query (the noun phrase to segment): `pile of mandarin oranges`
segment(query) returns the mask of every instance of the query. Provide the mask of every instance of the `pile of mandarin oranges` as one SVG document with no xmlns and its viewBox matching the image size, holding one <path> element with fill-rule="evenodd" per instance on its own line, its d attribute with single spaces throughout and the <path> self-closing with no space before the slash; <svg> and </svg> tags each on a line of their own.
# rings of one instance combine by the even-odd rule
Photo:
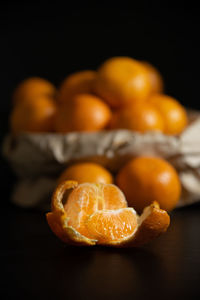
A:
<svg viewBox="0 0 200 300">
<path fill-rule="evenodd" d="M 97 71 L 87 70 L 82 71 L 71 74 L 63 81 L 57 90 L 53 84 L 44 79 L 38 78 L 29 78 L 20 83 L 13 93 L 13 109 L 10 118 L 10 124 L 13 133 L 17 134 L 23 132 L 50 132 L 65 133 L 78 131 L 79 132 L 93 132 L 102 130 L 121 129 L 127 129 L 144 133 L 148 131 L 159 131 L 169 135 L 176 135 L 181 133 L 187 125 L 187 115 L 183 106 L 175 99 L 162 93 L 164 85 L 162 77 L 158 70 L 148 63 L 140 61 L 127 57 L 114 57 L 106 61 L 99 67 Z"/>
<path fill-rule="evenodd" d="M 127 57 L 114 57 L 104 62 L 96 71 L 88 70 L 77 72 L 67 77 L 57 90 L 49 81 L 39 78 L 30 78 L 22 82 L 15 90 L 13 94 L 13 107 L 10 118 L 11 131 L 16 135 L 24 132 L 39 133 L 51 132 L 63 134 L 73 132 L 94 132 L 105 130 L 126 129 L 142 133 L 150 131 L 156 131 L 169 135 L 178 135 L 184 130 L 188 123 L 186 110 L 177 100 L 170 96 L 164 94 L 164 86 L 162 76 L 156 68 L 147 62 L 140 61 Z M 168 213 L 176 207 L 181 193 L 181 185 L 178 174 L 173 166 L 162 158 L 139 156 L 133 158 L 122 167 L 114 177 L 109 170 L 98 164 L 88 161 L 72 164 L 65 169 L 57 180 L 57 186 L 53 194 L 51 212 L 47 213 L 47 221 L 53 232 L 64 242 L 79 245 L 94 245 L 98 244 L 110 246 L 138 246 L 143 245 L 167 230 L 170 220 Z"/>
</svg>

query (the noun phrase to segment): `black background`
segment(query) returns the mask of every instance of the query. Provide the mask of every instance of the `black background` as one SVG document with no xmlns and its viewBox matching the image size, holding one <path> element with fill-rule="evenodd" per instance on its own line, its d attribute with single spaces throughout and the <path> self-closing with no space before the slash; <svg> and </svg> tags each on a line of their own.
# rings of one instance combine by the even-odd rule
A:
<svg viewBox="0 0 200 300">
<path fill-rule="evenodd" d="M 0 101 L 1 141 L 8 130 L 8 118 L 11 107 L 10 97 L 15 86 L 22 80 L 30 76 L 40 76 L 48 79 L 58 86 L 65 76 L 74 71 L 86 69 L 95 69 L 106 59 L 113 56 L 127 56 L 151 62 L 161 71 L 165 80 L 166 93 L 175 97 L 183 104 L 189 107 L 199 109 L 199 12 L 197 8 L 187 4 L 169 6 L 162 3 L 140 1 L 139 4 L 133 1 L 133 9 L 122 0 L 120 4 L 102 1 L 90 3 L 86 1 L 61 4 L 57 2 L 14 2 L 8 1 L 1 3 L 0 18 L 1 64 L 0 69 L 1 97 Z M 5 280 L 3 285 L 4 299 L 26 298 L 47 299 L 103 299 L 153 299 L 200 296 L 200 290 L 198 284 L 200 263 L 199 259 L 200 247 L 199 238 L 200 234 L 199 223 L 200 218 L 199 205 L 176 211 L 172 214 L 172 224 L 166 235 L 141 250 L 89 249 L 79 249 L 65 246 L 52 235 L 45 221 L 44 215 L 39 212 L 22 210 L 9 204 L 9 196 L 15 178 L 6 162 L 1 161 L 2 226 L 5 243 L 1 250 L 5 268 L 2 272 Z"/>
</svg>

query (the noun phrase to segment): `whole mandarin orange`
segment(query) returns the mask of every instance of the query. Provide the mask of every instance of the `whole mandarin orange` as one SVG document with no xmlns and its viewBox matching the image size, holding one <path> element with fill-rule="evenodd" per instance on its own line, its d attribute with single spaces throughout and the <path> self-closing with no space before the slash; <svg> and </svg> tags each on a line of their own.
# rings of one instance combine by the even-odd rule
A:
<svg viewBox="0 0 200 300">
<path fill-rule="evenodd" d="M 148 73 L 146 67 L 140 62 L 131 58 L 127 57 L 115 57 L 110 59 L 109 59 L 102 64 L 98 70 L 96 79 L 94 85 L 94 89 L 97 95 L 103 98 L 110 106 L 114 107 L 122 107 L 134 102 L 139 101 L 146 99 L 149 95 L 151 91 L 151 86 Z"/>
<path fill-rule="evenodd" d="M 113 113 L 113 117 L 111 119 L 110 124 L 110 128 L 113 129 L 127 129 L 140 132 L 153 131 L 160 131 L 162 132 L 164 128 L 164 125 L 162 117 L 158 111 L 151 105 L 147 103 L 142 104 L 134 105 L 133 105 Z"/>
<path fill-rule="evenodd" d="M 148 99 L 148 103 L 152 104 L 159 111 L 163 118 L 164 122 L 164 132 L 165 134 L 174 135 L 179 134 L 184 130 L 188 123 L 187 115 L 186 111 L 182 105 L 175 99 L 169 96 L 161 94 L 156 94 L 152 96 Z"/>
<path fill-rule="evenodd" d="M 173 166 L 163 159 L 154 157 L 146 157 L 142 156 L 131 160 L 120 170 L 116 178 L 117 184 L 124 193 L 128 202 L 129 206 L 133 207 L 140 213 L 146 206 L 150 204 L 154 201 L 157 201 L 162 209 L 169 211 L 173 209 L 176 205 L 180 197 L 181 191 L 181 186 L 178 174 L 177 173 Z"/>
<path fill-rule="evenodd" d="M 68 76 L 62 83 L 58 91 L 58 96 L 57 98 L 59 103 L 65 103 L 72 100 L 73 97 L 77 94 L 84 94 L 82 93 L 92 94 L 93 86 L 94 81 L 96 77 L 96 72 L 91 70 L 84 70 L 86 71 L 82 71 L 74 73 Z"/>
<path fill-rule="evenodd" d="M 56 105 L 52 99 L 45 97 L 41 96 L 37 98 L 37 101 L 35 101 L 35 98 L 31 98 L 27 101 L 22 102 L 14 107 L 10 117 L 10 122 L 11 128 L 13 133 L 28 132 L 48 132 L 53 131 L 54 120 L 56 109 Z"/>
<path fill-rule="evenodd" d="M 161 74 L 158 70 L 157 68 L 156 68 L 151 64 L 147 62 L 142 62 L 143 64 L 146 68 L 148 72 L 149 79 L 151 84 L 151 89 L 152 93 L 162 93 L 164 89 L 164 82 Z"/>
<path fill-rule="evenodd" d="M 58 132 L 85 131 L 97 131 L 105 128 L 110 120 L 111 116 L 111 112 L 108 106 L 99 98 L 95 96 L 87 94 L 79 94 L 74 97 L 72 102 L 67 103 L 60 106 L 57 112 L 55 120 L 55 130 Z"/>
<path fill-rule="evenodd" d="M 77 163 L 73 165 L 70 166 L 63 171 L 58 180 L 59 183 L 66 180 L 74 180 L 78 182 L 79 183 L 89 182 L 90 183 L 101 183 L 108 184 L 113 182 L 113 178 L 110 172 L 99 164 L 90 162 L 85 162 L 81 163 Z"/>
<path fill-rule="evenodd" d="M 13 103 L 16 104 L 21 102 L 22 101 L 26 101 L 30 98 L 47 97 L 54 98 L 54 97 L 56 93 L 56 89 L 53 84 L 46 80 L 42 78 L 37 77 L 33 77 L 25 80 L 20 83 L 15 90 L 13 94 Z"/>
</svg>

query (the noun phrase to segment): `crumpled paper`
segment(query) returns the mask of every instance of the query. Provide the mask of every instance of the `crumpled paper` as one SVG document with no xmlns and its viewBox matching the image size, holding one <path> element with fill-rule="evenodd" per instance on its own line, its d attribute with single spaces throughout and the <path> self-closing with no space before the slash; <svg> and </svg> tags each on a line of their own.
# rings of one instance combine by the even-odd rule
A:
<svg viewBox="0 0 200 300">
<path fill-rule="evenodd" d="M 56 181 L 61 172 L 68 165 L 80 161 L 91 161 L 100 163 L 114 173 L 118 171 L 121 166 L 131 158 L 140 155 L 150 155 L 162 157 L 174 165 L 179 174 L 183 189 L 181 198 L 177 206 L 182 206 L 190 204 L 200 200 L 200 112 L 188 111 L 190 123 L 184 132 L 179 136 L 169 136 L 156 132 L 150 132 L 143 134 L 127 130 L 120 130 L 104 131 L 93 133 L 80 133 L 75 132 L 67 134 L 58 134 L 54 133 L 44 134 L 22 134 L 18 136 L 8 135 L 5 139 L 3 146 L 3 153 L 6 158 L 19 179 L 14 189 L 12 197 L 12 201 L 16 204 L 23 207 L 38 207 L 44 209 L 49 209 L 51 195 L 56 185 Z"/>
</svg>

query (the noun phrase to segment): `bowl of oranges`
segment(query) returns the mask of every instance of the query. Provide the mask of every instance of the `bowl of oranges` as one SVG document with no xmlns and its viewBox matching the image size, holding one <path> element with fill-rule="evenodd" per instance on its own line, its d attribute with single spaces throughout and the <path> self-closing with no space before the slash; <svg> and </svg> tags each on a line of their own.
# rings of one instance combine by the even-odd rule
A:
<svg viewBox="0 0 200 300">
<path fill-rule="evenodd" d="M 17 86 L 13 93 L 12 108 L 10 115 L 10 132 L 6 138 L 3 147 L 4 154 L 19 178 L 13 196 L 13 202 L 23 206 L 36 206 L 47 204 L 49 195 L 61 178 L 83 182 L 97 182 L 105 181 L 106 184 L 115 183 L 122 189 L 131 204 L 140 212 L 155 199 L 163 209 L 171 210 L 178 205 L 189 204 L 200 196 L 198 176 L 200 156 L 200 141 L 197 134 L 200 127 L 199 113 L 188 111 L 177 99 L 164 93 L 164 81 L 159 71 L 149 63 L 128 57 L 113 57 L 103 62 L 97 70 L 84 70 L 73 73 L 63 80 L 58 88 L 48 81 L 37 77 L 26 79 Z M 135 197 L 132 190 L 136 191 L 138 186 L 138 192 Z M 32 191 L 30 196 L 30 187 Z"/>
</svg>

